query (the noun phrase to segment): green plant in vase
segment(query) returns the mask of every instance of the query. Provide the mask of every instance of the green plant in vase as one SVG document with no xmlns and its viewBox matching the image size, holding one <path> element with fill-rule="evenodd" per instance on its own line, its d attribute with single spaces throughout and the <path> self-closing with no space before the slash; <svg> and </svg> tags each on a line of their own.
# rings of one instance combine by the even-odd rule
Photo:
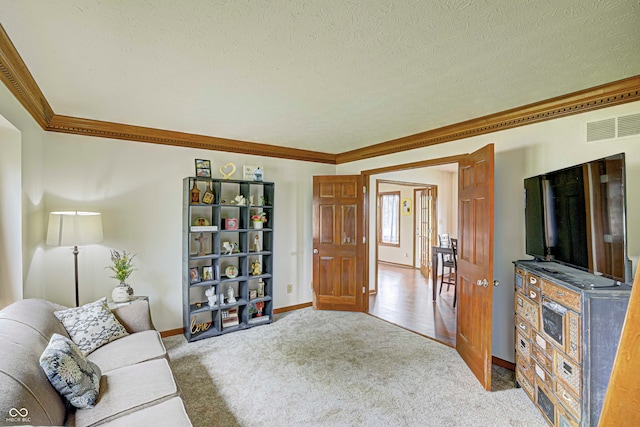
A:
<svg viewBox="0 0 640 427">
<path fill-rule="evenodd" d="M 115 250 L 111 250 L 111 257 L 112 265 L 104 267 L 111 270 L 114 274 L 110 277 L 118 280 L 119 284 L 112 292 L 112 298 L 114 302 L 126 302 L 130 300 L 133 294 L 133 289 L 126 281 L 136 269 L 133 263 L 133 260 L 136 255 L 132 255 L 123 250 L 122 253 Z"/>
</svg>

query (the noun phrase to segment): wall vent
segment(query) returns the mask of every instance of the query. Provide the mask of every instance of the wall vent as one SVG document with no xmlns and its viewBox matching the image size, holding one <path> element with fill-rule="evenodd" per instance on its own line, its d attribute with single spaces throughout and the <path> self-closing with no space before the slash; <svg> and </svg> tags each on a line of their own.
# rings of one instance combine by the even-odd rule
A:
<svg viewBox="0 0 640 427">
<path fill-rule="evenodd" d="M 587 142 L 597 141 L 614 138 L 616 134 L 615 130 L 616 126 L 616 122 L 615 118 L 610 118 L 612 119 L 608 119 L 592 122 L 587 122 Z"/>
<path fill-rule="evenodd" d="M 636 114 L 618 117 L 618 128 L 617 137 L 623 137 L 636 135 L 640 135 L 640 113 Z"/>
</svg>

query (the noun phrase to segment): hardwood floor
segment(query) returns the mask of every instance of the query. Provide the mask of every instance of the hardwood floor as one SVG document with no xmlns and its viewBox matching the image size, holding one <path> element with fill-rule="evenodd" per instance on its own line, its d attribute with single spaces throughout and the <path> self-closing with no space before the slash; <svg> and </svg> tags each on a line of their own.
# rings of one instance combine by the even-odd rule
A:
<svg viewBox="0 0 640 427">
<path fill-rule="evenodd" d="M 454 290 L 452 286 L 446 293 L 446 284 L 436 301 L 432 300 L 431 280 L 425 279 L 419 270 L 411 268 L 379 263 L 378 268 L 378 294 L 370 296 L 369 313 L 372 315 L 455 348 L 456 320 L 456 310 L 453 306 Z"/>
</svg>

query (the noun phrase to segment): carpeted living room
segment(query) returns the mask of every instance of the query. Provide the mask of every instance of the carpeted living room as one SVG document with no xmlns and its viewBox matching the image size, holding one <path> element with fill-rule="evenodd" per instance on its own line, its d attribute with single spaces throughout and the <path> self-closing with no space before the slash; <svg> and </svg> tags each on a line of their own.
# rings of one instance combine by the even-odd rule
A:
<svg viewBox="0 0 640 427">
<path fill-rule="evenodd" d="M 640 251 L 640 194 L 632 187 L 640 178 L 640 64 L 637 35 L 640 7 L 632 0 L 410 2 L 401 0 L 310 1 L 8 0 L 0 2 L 0 314 L 0 425 L 344 426 L 541 426 L 634 425 L 640 409 L 634 401 L 636 362 L 638 286 L 632 286 Z M 379 262 L 385 263 L 385 293 L 379 287 Z M 398 277 L 412 277 L 414 292 Z M 441 328 L 447 339 L 429 332 Z"/>
</svg>

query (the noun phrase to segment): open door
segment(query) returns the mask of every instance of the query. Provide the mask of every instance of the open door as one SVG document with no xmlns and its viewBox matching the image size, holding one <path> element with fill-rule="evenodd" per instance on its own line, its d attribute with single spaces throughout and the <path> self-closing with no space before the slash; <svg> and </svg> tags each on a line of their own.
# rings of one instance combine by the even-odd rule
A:
<svg viewBox="0 0 640 427">
<path fill-rule="evenodd" d="M 363 224 L 364 214 L 363 210 L 364 202 L 362 179 L 360 175 L 354 176 L 314 176 L 313 183 L 313 308 L 322 310 L 367 311 L 368 302 L 366 288 L 367 284 L 363 282 L 364 272 L 364 229 Z"/>
<path fill-rule="evenodd" d="M 458 230 L 457 295 L 458 306 L 457 314 L 456 349 L 486 390 L 491 390 L 493 273 L 494 213 L 494 145 L 490 144 L 463 158 L 459 163 L 458 216 L 459 214 Z"/>
</svg>

